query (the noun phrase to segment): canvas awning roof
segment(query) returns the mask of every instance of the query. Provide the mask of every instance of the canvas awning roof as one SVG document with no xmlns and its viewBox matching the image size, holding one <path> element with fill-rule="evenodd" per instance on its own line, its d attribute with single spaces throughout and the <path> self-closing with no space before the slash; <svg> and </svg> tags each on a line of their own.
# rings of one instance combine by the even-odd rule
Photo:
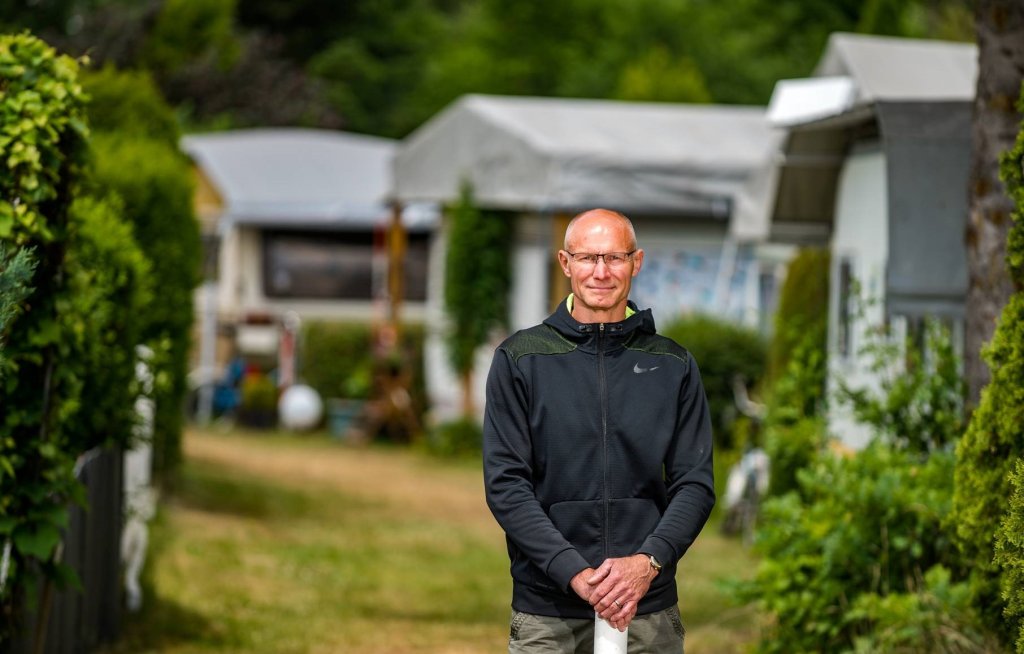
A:
<svg viewBox="0 0 1024 654">
<path fill-rule="evenodd" d="M 391 218 L 388 196 L 392 185 L 392 162 L 397 142 L 390 139 L 326 130 L 295 128 L 260 128 L 184 136 L 181 147 L 212 182 L 225 204 L 225 213 L 221 218 L 222 226 L 237 224 L 284 228 L 363 229 L 382 224 Z M 436 222 L 436 209 L 420 203 L 403 210 L 403 219 L 409 228 L 428 228 Z"/>
<path fill-rule="evenodd" d="M 627 212 L 669 215 L 711 215 L 727 220 L 753 172 L 765 164 L 775 145 L 762 107 L 663 104 L 579 99 L 466 95 L 448 107 L 406 138 L 395 157 L 395 196 L 400 202 L 421 201 L 448 203 L 457 200 L 463 179 L 471 183 L 477 202 L 485 206 L 521 211 L 570 212 L 601 205 Z"/>
<path fill-rule="evenodd" d="M 826 242 L 831 228 L 839 171 L 852 140 L 860 138 L 878 138 L 884 143 L 896 139 L 912 125 L 896 115 L 918 115 L 910 105 L 931 105 L 935 108 L 926 114 L 936 120 L 950 105 L 970 103 L 974 98 L 977 70 L 977 48 L 972 44 L 838 33 L 832 35 L 813 78 L 781 81 L 776 85 L 767 114 L 772 125 L 788 129 L 780 155 L 766 176 L 774 178 L 774 198 L 762 204 L 771 210 L 771 239 L 786 242 Z M 880 125 L 878 118 L 882 105 L 890 105 L 888 121 Z M 931 129 L 932 137 L 937 135 L 936 127 Z"/>
</svg>

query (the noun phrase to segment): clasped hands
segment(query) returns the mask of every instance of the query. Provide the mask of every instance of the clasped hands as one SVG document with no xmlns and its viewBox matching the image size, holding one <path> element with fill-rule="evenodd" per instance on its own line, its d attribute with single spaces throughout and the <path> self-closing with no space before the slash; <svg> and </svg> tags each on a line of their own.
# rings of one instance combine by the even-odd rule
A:
<svg viewBox="0 0 1024 654">
<path fill-rule="evenodd" d="M 606 559 L 597 569 L 588 568 L 575 575 L 570 583 L 573 590 L 591 605 L 600 617 L 608 622 L 615 628 L 621 631 L 625 630 L 635 616 L 640 599 L 648 592 L 651 582 L 658 573 L 650 564 L 650 558 L 642 553 L 630 556 Z"/>
</svg>

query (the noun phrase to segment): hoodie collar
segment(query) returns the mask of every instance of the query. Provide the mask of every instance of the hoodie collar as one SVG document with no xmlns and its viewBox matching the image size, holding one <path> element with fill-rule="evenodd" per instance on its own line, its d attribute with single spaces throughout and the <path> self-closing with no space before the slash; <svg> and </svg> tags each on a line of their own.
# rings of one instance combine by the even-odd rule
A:
<svg viewBox="0 0 1024 654">
<path fill-rule="evenodd" d="M 543 322 L 570 340 L 582 343 L 597 338 L 600 324 L 605 324 L 605 335 L 613 338 L 620 339 L 637 330 L 652 333 L 656 332 L 653 316 L 650 309 L 639 310 L 632 301 L 628 301 L 625 319 L 619 322 L 597 323 L 581 323 L 571 316 L 571 307 L 574 298 L 571 293 L 567 300 L 559 304 L 555 311 Z"/>
<path fill-rule="evenodd" d="M 575 297 L 574 293 L 570 293 L 565 302 L 566 307 L 569 313 L 571 314 L 573 310 Z M 625 317 L 628 318 L 637 311 L 635 304 L 627 300 L 627 305 L 625 313 Z"/>
</svg>

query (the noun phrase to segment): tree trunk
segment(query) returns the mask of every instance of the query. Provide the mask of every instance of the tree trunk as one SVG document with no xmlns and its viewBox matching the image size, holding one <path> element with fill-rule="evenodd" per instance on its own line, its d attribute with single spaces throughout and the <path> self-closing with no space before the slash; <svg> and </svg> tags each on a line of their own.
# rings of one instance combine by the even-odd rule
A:
<svg viewBox="0 0 1024 654">
<path fill-rule="evenodd" d="M 1012 204 L 999 177 L 999 157 L 1012 146 L 1021 121 L 1015 107 L 1024 77 L 1024 2 L 1020 0 L 977 0 L 975 17 L 979 51 L 978 77 L 972 128 L 973 151 L 969 191 L 969 218 L 966 235 L 969 282 L 966 304 L 965 349 L 965 373 L 972 407 L 976 405 L 982 388 L 989 382 L 989 371 L 981 356 L 981 348 L 991 339 L 999 313 L 1012 292 L 1012 285 L 1005 266 L 1006 240 L 1011 221 Z"/>
<path fill-rule="evenodd" d="M 475 403 L 473 389 L 473 370 L 472 367 L 462 372 L 460 377 L 462 392 L 462 415 L 464 419 L 471 420 L 475 419 Z"/>
</svg>

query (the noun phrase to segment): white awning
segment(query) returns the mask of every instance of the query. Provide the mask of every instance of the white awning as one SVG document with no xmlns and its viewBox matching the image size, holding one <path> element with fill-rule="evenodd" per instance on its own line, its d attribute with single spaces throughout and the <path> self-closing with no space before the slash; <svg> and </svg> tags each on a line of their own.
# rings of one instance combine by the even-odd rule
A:
<svg viewBox="0 0 1024 654">
<path fill-rule="evenodd" d="M 412 134 L 400 146 L 395 159 L 395 195 L 399 201 L 455 202 L 462 182 L 471 182 L 478 203 L 491 207 L 522 211 L 573 211 L 600 206 L 636 213 L 715 216 L 728 220 L 753 172 L 765 164 L 775 144 L 762 107 L 663 104 L 573 99 L 468 95 L 455 102 Z"/>
<path fill-rule="evenodd" d="M 210 179 L 225 203 L 225 222 L 229 224 L 332 229 L 365 228 L 384 223 L 390 219 L 389 194 L 392 183 L 392 162 L 397 142 L 390 139 L 333 131 L 295 128 L 265 128 L 192 135 L 182 138 L 182 148 Z M 408 228 L 427 228 L 436 222 L 437 210 L 429 205 L 418 205 L 402 213 Z"/>
</svg>

